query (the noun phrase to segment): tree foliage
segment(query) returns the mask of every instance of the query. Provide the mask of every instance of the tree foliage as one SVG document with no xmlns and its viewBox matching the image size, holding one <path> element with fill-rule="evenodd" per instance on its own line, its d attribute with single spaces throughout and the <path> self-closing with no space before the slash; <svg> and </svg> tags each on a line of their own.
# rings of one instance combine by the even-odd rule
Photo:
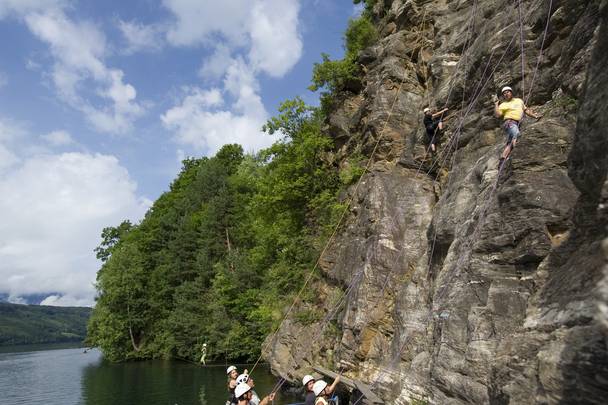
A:
<svg viewBox="0 0 608 405">
<path fill-rule="evenodd" d="M 377 38 L 377 32 L 375 27 L 372 23 L 368 12 L 364 12 L 361 16 L 355 19 L 350 19 L 343 39 L 345 52 L 343 59 L 339 60 L 331 60 L 328 54 L 322 54 L 322 62 L 314 64 L 313 71 L 312 82 L 308 89 L 313 91 L 322 90 L 321 95 L 321 101 L 324 111 L 328 111 L 331 99 L 338 92 L 360 87 L 360 78 L 361 68 L 357 62 L 359 52 L 372 44 Z M 361 1 L 355 1 L 356 5 Z"/>
<path fill-rule="evenodd" d="M 204 342 L 208 345 L 208 359 L 252 360 L 258 357 L 263 340 L 282 318 L 284 306 L 301 285 L 315 261 L 340 208 L 336 198 L 341 185 L 339 174 L 327 157 L 333 146 L 332 140 L 321 133 L 323 117 L 318 109 L 306 105 L 299 98 L 283 103 L 276 117 L 270 119 L 264 127 L 265 132 L 281 134 L 281 140 L 256 155 L 245 155 L 240 145 L 225 145 L 214 157 L 184 160 L 182 170 L 171 186 L 153 205 L 139 225 L 127 223 L 103 229 L 101 244 L 96 250 L 103 263 L 97 277 L 98 298 L 89 326 L 89 343 L 100 347 L 110 360 L 163 357 L 196 359 Z"/>
</svg>

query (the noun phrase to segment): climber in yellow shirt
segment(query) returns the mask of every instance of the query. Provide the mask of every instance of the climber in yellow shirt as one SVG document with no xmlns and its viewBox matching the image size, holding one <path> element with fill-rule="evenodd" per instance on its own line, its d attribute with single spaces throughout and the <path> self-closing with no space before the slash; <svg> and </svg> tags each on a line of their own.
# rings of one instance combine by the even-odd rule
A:
<svg viewBox="0 0 608 405">
<path fill-rule="evenodd" d="M 504 160 L 508 158 L 513 148 L 516 146 L 517 140 L 520 134 L 519 125 L 525 114 L 537 119 L 541 118 L 541 115 L 535 113 L 526 107 L 522 99 L 513 97 L 513 91 L 510 87 L 506 86 L 502 88 L 501 92 L 505 101 L 499 103 L 498 98 L 494 96 L 495 112 L 496 118 L 503 118 L 503 128 L 508 136 L 507 141 L 499 162 L 499 169 Z"/>
</svg>

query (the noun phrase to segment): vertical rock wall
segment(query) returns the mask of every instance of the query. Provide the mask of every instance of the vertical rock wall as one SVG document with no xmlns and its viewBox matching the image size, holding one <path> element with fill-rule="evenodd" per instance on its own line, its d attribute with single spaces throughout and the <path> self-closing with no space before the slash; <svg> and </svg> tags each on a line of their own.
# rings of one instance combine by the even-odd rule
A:
<svg viewBox="0 0 608 405">
<path fill-rule="evenodd" d="M 454 0 L 379 0 L 374 8 L 381 40 L 361 54 L 360 61 L 367 68 L 361 94 L 345 94 L 328 122 L 327 133 L 337 139 L 336 156 L 345 163 L 355 151 L 368 155 L 379 141 L 372 170 L 365 175 L 359 188 L 351 190 L 353 201 L 344 225 L 322 261 L 322 278 L 313 287 L 316 300 L 297 308 L 322 310 L 325 319 L 308 326 L 289 319 L 271 340 L 266 356 L 276 372 L 292 380 L 309 372 L 313 363 L 344 369 L 346 375 L 366 381 L 389 403 L 406 404 L 415 400 L 438 404 L 603 403 L 608 393 L 607 316 L 608 284 L 606 226 L 608 139 L 605 107 L 607 98 L 608 7 L 598 0 Z M 514 87 L 543 118 L 524 120 L 523 136 L 505 169 L 498 173 L 498 157 L 504 143 L 499 121 L 492 116 L 491 94 L 505 84 Z M 420 111 L 425 105 L 451 108 L 440 155 L 426 162 Z"/>
</svg>

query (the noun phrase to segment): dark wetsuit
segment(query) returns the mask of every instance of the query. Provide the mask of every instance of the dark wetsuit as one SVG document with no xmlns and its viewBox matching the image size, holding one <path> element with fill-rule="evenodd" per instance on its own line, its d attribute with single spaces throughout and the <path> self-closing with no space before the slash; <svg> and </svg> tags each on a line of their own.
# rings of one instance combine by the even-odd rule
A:
<svg viewBox="0 0 608 405">
<path fill-rule="evenodd" d="M 428 144 L 432 143 L 437 144 L 440 138 L 441 132 L 438 128 L 439 123 L 442 121 L 439 117 L 434 119 L 430 116 L 425 115 L 423 121 L 426 131 Z"/>
<path fill-rule="evenodd" d="M 228 400 L 227 403 L 227 404 L 234 405 L 238 404 L 238 401 L 235 395 L 235 388 L 229 388 L 230 395 Z"/>
<path fill-rule="evenodd" d="M 308 391 L 305 398 L 305 405 L 314 405 L 316 397 L 314 393 L 315 392 Z"/>
</svg>

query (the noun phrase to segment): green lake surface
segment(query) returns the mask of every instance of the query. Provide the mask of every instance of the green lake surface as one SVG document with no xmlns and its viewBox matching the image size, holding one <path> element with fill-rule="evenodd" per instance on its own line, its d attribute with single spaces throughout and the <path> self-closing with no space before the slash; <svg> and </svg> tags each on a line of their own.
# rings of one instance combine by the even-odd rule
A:
<svg viewBox="0 0 608 405">
<path fill-rule="evenodd" d="M 31 351 L 25 351 L 10 351 L 3 349 L 0 353 L 0 404 L 25 404 L 68 405 L 72 404 L 111 405 L 121 404 L 130 405 L 148 404 L 171 405 L 224 405 L 228 395 L 226 385 L 225 365 L 201 367 L 197 364 L 177 361 L 163 361 L 159 360 L 113 364 L 105 361 L 99 351 L 93 350 L 84 353 L 82 348 L 77 348 Z M 270 392 L 279 380 L 271 375 L 267 366 L 257 366 L 253 374 L 255 390 L 260 397 Z M 274 405 L 294 403 L 302 400 L 302 396 L 281 392 L 275 398 Z M 240 371 L 247 366 L 237 365 Z"/>
</svg>

